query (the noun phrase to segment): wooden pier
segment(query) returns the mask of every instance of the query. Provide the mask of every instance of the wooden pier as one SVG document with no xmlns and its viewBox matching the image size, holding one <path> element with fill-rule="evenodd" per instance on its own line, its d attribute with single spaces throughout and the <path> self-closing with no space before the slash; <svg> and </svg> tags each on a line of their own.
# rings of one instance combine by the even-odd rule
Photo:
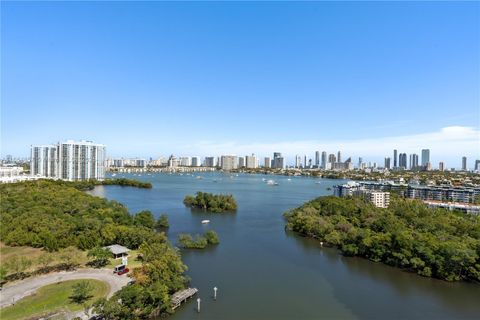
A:
<svg viewBox="0 0 480 320">
<path fill-rule="evenodd" d="M 172 309 L 174 309 L 174 310 L 180 306 L 182 302 L 184 302 L 189 298 L 190 298 L 195 295 L 198 291 L 198 289 L 196 288 L 188 288 L 177 292 L 172 295 L 171 299 Z"/>
</svg>

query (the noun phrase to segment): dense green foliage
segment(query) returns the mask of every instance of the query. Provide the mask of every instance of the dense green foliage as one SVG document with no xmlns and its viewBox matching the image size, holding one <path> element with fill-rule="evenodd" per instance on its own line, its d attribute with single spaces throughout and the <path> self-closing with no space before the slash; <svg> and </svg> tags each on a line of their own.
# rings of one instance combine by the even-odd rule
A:
<svg viewBox="0 0 480 320">
<path fill-rule="evenodd" d="M 153 229 L 155 221 L 149 212 L 143 212 L 136 216 L 130 215 L 125 207 L 119 203 L 92 196 L 80 191 L 77 183 L 47 180 L 40 180 L 26 182 L 0 185 L 1 211 L 0 240 L 10 246 L 20 246 L 43 247 L 49 251 L 56 251 L 61 248 L 72 246 L 85 250 L 116 243 L 132 249 L 138 248 L 143 242 L 152 240 L 159 235 Z"/>
<path fill-rule="evenodd" d="M 95 305 L 95 312 L 106 319 L 144 319 L 172 311 L 170 305 L 170 295 L 183 288 L 189 280 L 183 275 L 187 268 L 181 260 L 179 252 L 170 245 L 164 233 L 158 233 L 154 230 L 156 223 L 151 212 L 143 211 L 133 216 L 129 214 L 126 208 L 119 203 L 88 195 L 75 183 L 68 183 L 60 181 L 40 180 L 38 181 L 0 185 L 1 199 L 1 216 L 0 239 L 9 245 L 22 245 L 45 248 L 51 252 L 63 247 L 58 254 L 65 265 L 77 265 L 78 249 L 90 249 L 88 256 L 93 258 L 93 262 L 103 264 L 108 254 L 100 247 L 111 244 L 117 243 L 133 249 L 138 248 L 142 261 L 142 266 L 133 270 L 132 274 L 136 281 L 133 285 L 127 286 L 119 291 L 109 300 L 102 299 Z M 26 269 L 31 261 L 20 258 L 12 261 L 11 269 L 19 273 Z M 81 301 L 90 291 L 78 285 L 71 297 L 72 301 Z M 51 258 L 43 255 L 41 263 L 47 267 L 51 262 Z"/>
<path fill-rule="evenodd" d="M 161 214 L 156 223 L 155 228 L 158 230 L 166 229 L 169 228 L 168 216 L 165 214 Z"/>
<path fill-rule="evenodd" d="M 82 191 L 91 190 L 96 186 L 103 185 L 111 185 L 126 186 L 139 188 L 152 189 L 152 184 L 148 182 L 144 182 L 136 180 L 123 178 L 117 178 L 115 179 L 111 179 L 97 180 L 93 179 L 85 181 L 74 181 L 76 182 L 63 181 L 62 183 L 66 185 L 72 186 Z"/>
<path fill-rule="evenodd" d="M 287 229 L 316 238 L 340 249 L 345 255 L 362 256 L 375 261 L 381 261 L 387 264 L 410 270 L 424 276 L 430 276 L 450 281 L 461 280 L 480 281 L 480 217 L 441 209 L 429 209 L 422 202 L 393 198 L 388 209 L 377 208 L 359 198 L 339 198 L 330 196 L 318 198 L 286 213 Z"/>
<path fill-rule="evenodd" d="M 194 238 L 192 235 L 188 234 L 180 234 L 178 237 L 178 242 L 181 247 L 187 249 L 202 249 L 206 247 L 208 243 L 205 237 L 204 237 L 200 235 L 196 235 Z"/>
<path fill-rule="evenodd" d="M 167 242 L 156 242 L 152 243 L 145 243 L 140 246 L 141 255 L 143 259 L 142 266 L 133 270 L 133 276 L 136 282 L 119 290 L 110 300 L 102 299 L 96 303 L 94 311 L 103 318 L 109 320 L 147 319 L 158 315 L 172 312 L 170 299 L 170 295 L 179 290 L 183 289 L 188 280 L 183 274 L 186 270 L 186 266 L 182 263 L 179 253 Z"/>
<path fill-rule="evenodd" d="M 188 195 L 184 198 L 184 204 L 189 207 L 204 210 L 209 212 L 220 213 L 224 212 L 233 211 L 237 209 L 237 204 L 234 198 L 231 194 L 229 195 L 216 194 L 200 192 L 197 192 L 195 196 L 196 197 Z"/>
<path fill-rule="evenodd" d="M 219 239 L 218 235 L 215 231 L 211 230 L 201 235 L 197 235 L 194 237 L 189 234 L 180 234 L 178 237 L 178 241 L 181 247 L 187 249 L 201 249 L 205 248 L 208 244 L 214 245 L 219 244 Z"/>
</svg>

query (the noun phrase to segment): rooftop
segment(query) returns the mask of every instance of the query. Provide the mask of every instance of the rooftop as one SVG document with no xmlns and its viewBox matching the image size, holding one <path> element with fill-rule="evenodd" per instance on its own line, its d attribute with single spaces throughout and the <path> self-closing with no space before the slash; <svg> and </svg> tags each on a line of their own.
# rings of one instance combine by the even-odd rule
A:
<svg viewBox="0 0 480 320">
<path fill-rule="evenodd" d="M 113 254 L 117 255 L 119 254 L 126 253 L 131 250 L 123 246 L 117 244 L 113 244 L 115 245 L 112 245 L 104 247 L 104 248 L 109 249 L 112 253 Z"/>
</svg>

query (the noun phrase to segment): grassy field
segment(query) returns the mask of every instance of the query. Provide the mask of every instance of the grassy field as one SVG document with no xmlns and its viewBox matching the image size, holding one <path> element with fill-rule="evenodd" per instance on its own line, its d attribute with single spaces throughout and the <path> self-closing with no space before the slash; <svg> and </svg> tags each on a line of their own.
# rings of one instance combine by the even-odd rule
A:
<svg viewBox="0 0 480 320">
<path fill-rule="evenodd" d="M 31 266 L 26 270 L 27 272 L 34 271 L 40 268 L 39 258 L 44 254 L 51 255 L 53 259 L 50 265 L 54 265 L 62 262 L 59 253 L 49 253 L 40 248 L 35 248 L 23 246 L 14 247 L 5 245 L 4 243 L 0 243 L 0 265 L 5 266 L 8 262 L 11 259 L 15 256 L 21 257 L 23 256 L 27 258 L 31 261 Z M 87 256 L 87 252 L 83 251 L 79 251 L 78 261 L 81 266 L 85 265 L 89 260 Z"/>
<path fill-rule="evenodd" d="M 3 266 L 11 259 L 15 256 L 21 257 L 23 256 L 28 258 L 32 263 L 30 267 L 25 271 L 34 271 L 40 268 L 41 266 L 39 259 L 43 254 L 51 255 L 53 259 L 50 265 L 54 265 L 62 262 L 59 253 L 49 253 L 40 248 L 24 247 L 16 247 L 8 246 L 0 242 L 0 265 Z M 132 250 L 129 252 L 128 263 L 128 268 L 131 270 L 136 267 L 141 266 L 141 262 L 137 259 L 138 254 L 138 250 Z M 80 267 L 89 267 L 85 265 L 91 260 L 87 256 L 87 251 L 79 251 L 78 260 Z M 108 265 L 104 268 L 113 268 L 118 265 L 123 261 L 120 259 L 115 259 L 111 258 Z M 9 269 L 9 274 L 12 273 Z"/>
<path fill-rule="evenodd" d="M 26 319 L 61 311 L 78 311 L 84 309 L 84 305 L 71 302 L 69 298 L 72 292 L 72 288 L 74 284 L 84 281 L 88 282 L 93 286 L 92 297 L 85 303 L 88 305 L 92 304 L 95 300 L 108 294 L 109 288 L 108 284 L 101 281 L 90 279 L 84 280 L 74 280 L 48 285 L 39 289 L 34 295 L 25 298 L 21 300 L 14 305 L 0 310 L 0 319 L 5 320 Z"/>
<path fill-rule="evenodd" d="M 132 250 L 129 252 L 128 261 L 128 265 L 127 267 L 131 270 L 134 268 L 139 267 L 141 266 L 141 262 L 138 258 L 138 250 Z M 122 259 L 110 259 L 109 264 L 104 268 L 109 268 L 113 269 L 116 266 L 122 263 Z"/>
</svg>

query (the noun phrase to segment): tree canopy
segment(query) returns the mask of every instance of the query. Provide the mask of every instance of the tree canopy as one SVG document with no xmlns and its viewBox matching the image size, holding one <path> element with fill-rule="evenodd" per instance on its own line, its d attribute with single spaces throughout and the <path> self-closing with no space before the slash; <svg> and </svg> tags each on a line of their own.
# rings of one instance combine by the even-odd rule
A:
<svg viewBox="0 0 480 320">
<path fill-rule="evenodd" d="M 195 196 L 187 195 L 184 199 L 183 203 L 187 206 L 191 208 L 203 210 L 209 212 L 217 213 L 228 212 L 234 212 L 237 208 L 237 204 L 232 194 L 227 194 L 229 195 L 206 193 L 202 192 L 197 192 Z"/>
<path fill-rule="evenodd" d="M 318 198 L 286 213 L 287 228 L 305 235 L 319 239 L 329 245 L 339 248 L 345 255 L 365 257 L 374 261 L 380 261 L 390 265 L 410 270 L 424 276 L 430 276 L 450 281 L 463 280 L 480 281 L 480 217 L 459 212 L 429 208 L 419 201 L 393 197 L 388 209 L 378 208 L 359 198 L 341 198 L 329 196 Z"/>
<path fill-rule="evenodd" d="M 55 251 L 59 249 L 74 246 L 82 250 L 88 250 L 98 246 L 103 246 L 117 243 L 133 249 L 138 248 L 143 242 L 156 237 L 162 237 L 154 231 L 155 221 L 150 212 L 142 212 L 135 216 L 130 215 L 127 209 L 120 203 L 89 195 L 79 190 L 78 183 L 61 181 L 44 180 L 0 185 L 0 195 L 2 200 L 0 204 L 1 213 L 0 240 L 10 246 L 20 246 L 43 247 L 49 251 Z"/>
</svg>

